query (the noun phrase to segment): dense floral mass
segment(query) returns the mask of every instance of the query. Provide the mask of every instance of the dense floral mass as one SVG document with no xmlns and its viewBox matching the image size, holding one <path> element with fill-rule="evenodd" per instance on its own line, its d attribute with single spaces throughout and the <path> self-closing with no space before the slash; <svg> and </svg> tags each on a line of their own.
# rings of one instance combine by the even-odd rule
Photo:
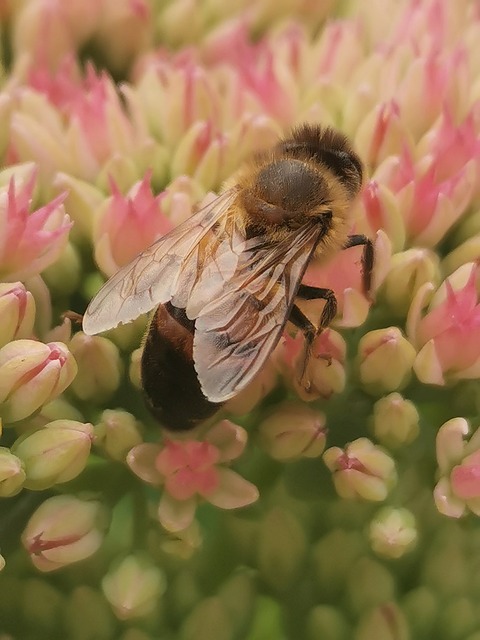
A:
<svg viewBox="0 0 480 640">
<path fill-rule="evenodd" d="M 357 640 L 480 640 L 478 587 L 480 491 L 480 5 L 478 0 L 362 0 L 198 2 L 179 0 L 0 0 L 0 553 L 0 637 L 20 639 L 64 638 L 146 640 L 155 638 Z M 297 383 L 304 338 L 290 327 L 261 373 L 210 422 L 179 437 L 163 429 L 146 410 L 139 387 L 139 356 L 147 320 L 143 317 L 100 336 L 85 336 L 75 320 L 107 277 L 218 194 L 244 160 L 265 149 L 295 125 L 304 122 L 331 125 L 347 134 L 366 166 L 365 184 L 353 207 L 351 232 L 370 236 L 376 249 L 371 292 L 362 288 L 360 247 L 337 253 L 327 265 L 310 264 L 304 282 L 335 290 L 339 311 L 331 327 L 317 337 L 308 366 L 309 389 Z M 308 312 L 317 319 L 322 307 L 315 301 Z"/>
</svg>

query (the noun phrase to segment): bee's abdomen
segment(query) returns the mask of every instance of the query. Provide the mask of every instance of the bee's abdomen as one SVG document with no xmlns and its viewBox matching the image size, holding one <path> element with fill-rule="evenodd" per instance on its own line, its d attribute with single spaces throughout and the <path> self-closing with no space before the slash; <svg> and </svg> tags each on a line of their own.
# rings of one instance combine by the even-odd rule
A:
<svg viewBox="0 0 480 640">
<path fill-rule="evenodd" d="M 202 392 L 194 366 L 193 357 L 193 344 L 194 322 L 187 318 L 183 310 L 168 304 L 159 306 L 152 320 L 145 342 L 141 363 L 141 377 L 147 405 L 152 413 L 168 430 L 188 430 L 214 414 L 220 405 L 209 402 Z"/>
</svg>

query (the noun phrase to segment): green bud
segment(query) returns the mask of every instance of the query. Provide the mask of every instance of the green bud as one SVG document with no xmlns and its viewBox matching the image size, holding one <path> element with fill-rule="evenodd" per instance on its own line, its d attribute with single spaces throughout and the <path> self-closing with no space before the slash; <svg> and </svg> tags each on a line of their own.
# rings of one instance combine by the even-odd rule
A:
<svg viewBox="0 0 480 640">
<path fill-rule="evenodd" d="M 416 638 L 428 640 L 435 637 L 434 630 L 437 620 L 440 603 L 432 591 L 426 587 L 420 586 L 408 592 L 403 600 L 402 607 L 405 614 L 409 622 L 412 638 Z"/>
<path fill-rule="evenodd" d="M 42 272 L 42 276 L 52 293 L 52 294 L 69 295 L 75 292 L 78 288 L 82 273 L 81 272 L 82 266 L 78 251 L 72 243 L 68 242 L 61 254 L 54 264 L 47 268 Z"/>
<path fill-rule="evenodd" d="M 369 332 L 362 337 L 358 347 L 357 364 L 361 382 L 366 391 L 373 395 L 379 395 L 401 389 L 407 385 L 411 377 L 412 369 L 416 354 L 415 348 L 402 334 L 398 327 L 389 327 Z"/>
<path fill-rule="evenodd" d="M 26 549 L 34 566 L 41 571 L 46 572 L 55 570 L 91 556 L 99 547 L 103 539 L 103 533 L 107 525 L 106 511 L 99 502 L 83 500 L 67 495 L 60 495 L 49 498 L 42 503 L 33 514 L 27 524 L 21 538 L 23 545 Z"/>
<path fill-rule="evenodd" d="M 379 555 L 391 558 L 399 558 L 409 551 L 415 546 L 417 539 L 417 530 L 414 516 L 409 510 L 400 508 L 386 507 L 377 513 L 371 523 L 369 533 L 372 549 Z"/>
<path fill-rule="evenodd" d="M 55 178 L 55 186 L 59 192 L 67 191 L 67 196 L 65 202 L 65 207 L 74 223 L 69 237 L 76 240 L 85 240 L 90 241 L 92 235 L 93 221 L 93 214 L 97 207 L 104 199 L 104 194 L 90 183 L 74 177 L 70 174 L 59 172 Z"/>
<path fill-rule="evenodd" d="M 352 565 L 365 549 L 364 537 L 356 531 L 347 531 L 340 529 L 333 529 L 323 537 L 314 545 L 311 560 L 315 579 L 320 591 L 319 595 L 321 599 L 331 598 L 335 600 L 341 597 L 344 590 L 344 584 Z"/>
<path fill-rule="evenodd" d="M 347 596 L 350 606 L 355 613 L 359 614 L 373 607 L 381 605 L 387 601 L 395 599 L 395 582 L 390 572 L 380 563 L 368 557 L 363 556 L 351 565 L 347 580 Z"/>
<path fill-rule="evenodd" d="M 29 416 L 45 404 L 50 402 L 66 389 L 75 377 L 77 370 L 77 366 L 72 355 L 64 344 L 60 342 L 53 342 L 46 344 L 37 341 L 24 339 L 11 342 L 0 349 L 0 416 L 7 422 L 16 422 Z"/>
<path fill-rule="evenodd" d="M 356 640 L 411 640 L 408 626 L 402 611 L 392 602 L 385 602 L 363 616 L 353 637 Z"/>
<path fill-rule="evenodd" d="M 102 581 L 102 588 L 105 596 L 112 607 L 116 616 L 121 620 L 126 620 L 134 618 L 148 616 L 158 605 L 158 600 L 164 592 L 166 587 L 165 576 L 161 570 L 144 557 L 130 555 L 115 564 L 108 572 Z"/>
<path fill-rule="evenodd" d="M 88 586 L 80 586 L 75 588 L 69 597 L 64 610 L 64 622 L 66 634 L 70 640 L 90 640 L 94 638 L 97 640 L 111 640 L 115 635 L 115 623 L 112 614 L 100 592 Z"/>
<path fill-rule="evenodd" d="M 220 598 L 216 597 L 209 597 L 199 602 L 194 608 L 185 620 L 180 629 L 178 640 L 213 640 L 233 640 L 234 636 L 234 632 L 231 620 L 227 609 Z"/>
<path fill-rule="evenodd" d="M 285 633 L 282 621 L 282 607 L 275 599 L 265 596 L 259 596 L 256 600 L 256 608 L 250 632 L 245 636 L 245 640 L 265 640 L 285 638 Z"/>
<path fill-rule="evenodd" d="M 309 613 L 307 621 L 307 640 L 349 640 L 352 636 L 350 625 L 345 618 L 337 608 L 326 605 L 316 605 Z"/>
<path fill-rule="evenodd" d="M 419 414 L 414 404 L 410 401 L 403 398 L 400 394 L 395 392 L 383 397 L 376 402 L 371 420 L 374 435 L 380 443 L 388 448 L 397 448 L 406 444 L 410 444 L 419 435 Z"/>
<path fill-rule="evenodd" d="M 10 452 L 8 448 L 4 447 L 0 447 L 0 497 L 10 497 L 20 492 L 23 486 L 26 477 L 24 465 L 21 459 Z"/>
<path fill-rule="evenodd" d="M 89 400 L 95 402 L 104 401 L 116 391 L 120 383 L 122 366 L 118 349 L 109 339 L 99 336 L 88 336 L 80 331 L 73 336 L 69 346 L 77 361 L 78 367 L 78 373 L 70 388 L 80 400 Z"/>
<path fill-rule="evenodd" d="M 391 309 L 399 316 L 406 316 L 413 297 L 421 286 L 427 282 L 439 283 L 440 277 L 439 259 L 436 253 L 428 249 L 422 248 L 413 248 L 393 255 L 391 259 L 391 266 L 382 287 L 382 293 Z"/>
<path fill-rule="evenodd" d="M 258 566 L 262 577 L 273 589 L 281 591 L 287 589 L 299 575 L 306 555 L 307 545 L 304 528 L 292 513 L 286 510 L 277 507 L 270 510 L 263 519 L 260 526 L 257 548 L 258 558 Z"/>
<path fill-rule="evenodd" d="M 236 637 L 244 637 L 252 619 L 255 605 L 255 590 L 253 572 L 249 570 L 241 570 L 233 574 L 221 587 L 218 594 L 228 612 L 231 621 L 235 631 Z"/>
<path fill-rule="evenodd" d="M 288 402 L 281 405 L 260 424 L 258 434 L 260 445 L 274 459 L 284 462 L 305 457 L 311 458 L 320 456 L 324 450 L 326 439 L 325 416 L 302 403 Z"/>
<path fill-rule="evenodd" d="M 442 631 L 442 640 L 463 640 L 469 634 L 478 630 L 478 600 L 473 601 L 464 596 L 459 596 L 447 602 L 440 610 L 437 625 Z"/>
<path fill-rule="evenodd" d="M 26 475 L 25 487 L 30 489 L 39 490 L 45 489 L 57 484 L 69 481 L 78 476 L 85 467 L 90 452 L 93 436 L 93 425 L 69 420 L 57 420 L 50 423 L 41 429 L 20 437 L 13 445 L 12 450 L 24 463 Z"/>
<path fill-rule="evenodd" d="M 143 441 L 140 432 L 140 424 L 133 415 L 125 411 L 119 410 L 105 410 L 101 415 L 99 423 L 95 425 L 95 443 L 103 448 L 108 455 L 115 460 L 124 461 L 129 450 Z"/>
<path fill-rule="evenodd" d="M 456 523 L 445 523 L 440 530 L 438 535 L 431 541 L 423 559 L 422 582 L 440 596 L 447 597 L 452 597 L 460 593 L 466 592 L 469 588 L 470 562 L 464 551 L 465 542 L 464 535 Z"/>
<path fill-rule="evenodd" d="M 22 608 L 22 614 L 24 623 L 27 628 L 34 632 L 37 637 L 51 637 L 55 636 L 58 629 L 58 620 L 61 613 L 64 602 L 64 598 L 61 592 L 45 581 L 37 578 L 32 578 L 25 581 L 25 587 L 23 595 Z"/>
<path fill-rule="evenodd" d="M 27 338 L 32 335 L 35 318 L 35 301 L 31 292 L 27 291 L 24 285 L 18 281 L 13 283 L 0 283 L 0 348 L 16 339 Z"/>
</svg>

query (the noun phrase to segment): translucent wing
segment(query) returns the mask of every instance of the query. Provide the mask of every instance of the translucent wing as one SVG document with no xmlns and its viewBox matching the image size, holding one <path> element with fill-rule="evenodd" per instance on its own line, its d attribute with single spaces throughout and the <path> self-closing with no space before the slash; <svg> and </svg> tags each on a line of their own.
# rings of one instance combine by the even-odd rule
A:
<svg viewBox="0 0 480 640">
<path fill-rule="evenodd" d="M 203 308 L 196 319 L 193 354 L 196 369 L 203 393 L 211 402 L 223 402 L 234 396 L 246 386 L 259 371 L 279 340 L 294 302 L 295 296 L 310 258 L 323 231 L 317 226 L 310 225 L 297 233 L 293 246 L 290 240 L 274 247 L 246 245 L 238 266 L 237 274 L 225 285 L 223 293 Z"/>
<path fill-rule="evenodd" d="M 188 301 L 192 298 L 191 313 L 204 305 L 224 286 L 224 281 L 229 279 L 236 272 L 238 257 L 244 245 L 244 240 L 235 225 L 233 217 L 226 215 L 236 196 L 236 189 L 230 189 L 169 233 L 155 242 L 107 281 L 90 303 L 83 318 L 83 329 L 86 334 L 91 335 L 113 328 L 121 323 L 126 323 L 170 300 L 177 306 L 186 307 Z M 199 268 L 202 258 L 208 255 L 215 257 L 212 266 L 206 266 L 204 272 Z M 220 227 L 218 232 L 211 233 L 216 225 Z"/>
</svg>

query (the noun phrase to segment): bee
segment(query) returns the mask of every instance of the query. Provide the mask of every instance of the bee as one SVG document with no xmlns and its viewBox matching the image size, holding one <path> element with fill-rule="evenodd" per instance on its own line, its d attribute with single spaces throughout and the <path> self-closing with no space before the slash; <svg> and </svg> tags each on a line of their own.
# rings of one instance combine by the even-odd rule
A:
<svg viewBox="0 0 480 640">
<path fill-rule="evenodd" d="M 365 293 L 370 291 L 374 255 L 372 242 L 364 235 L 349 235 L 351 205 L 361 189 L 363 178 L 362 162 L 345 136 L 332 128 L 306 124 L 293 130 L 290 137 L 279 141 L 271 150 L 258 155 L 245 165 L 217 198 L 149 247 L 107 281 L 90 303 L 83 319 L 83 331 L 90 336 L 129 321 L 156 308 L 145 339 L 141 365 L 141 378 L 147 404 L 154 415 L 166 428 L 180 431 L 190 429 L 215 413 L 221 405 L 244 389 L 260 370 L 277 344 L 288 320 L 303 332 L 305 345 L 299 379 L 308 388 L 305 372 L 314 339 L 335 317 L 338 306 L 332 289 L 313 287 L 301 282 L 311 259 L 325 260 L 340 249 L 363 245 L 362 276 Z M 325 300 L 318 324 L 314 325 L 297 305 L 296 300 Z"/>
</svg>

